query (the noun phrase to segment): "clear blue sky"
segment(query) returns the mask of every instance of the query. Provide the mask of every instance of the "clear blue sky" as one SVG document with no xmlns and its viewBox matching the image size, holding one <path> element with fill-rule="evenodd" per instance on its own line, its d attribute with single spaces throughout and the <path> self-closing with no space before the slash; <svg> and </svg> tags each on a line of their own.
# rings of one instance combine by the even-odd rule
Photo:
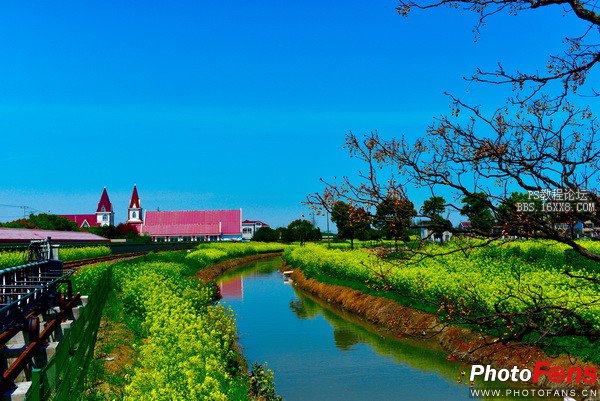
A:
<svg viewBox="0 0 600 401">
<path fill-rule="evenodd" d="M 492 105 L 502 99 L 490 89 L 467 87 L 461 76 L 470 74 L 476 66 L 493 67 L 498 60 L 510 66 L 543 69 L 548 51 L 560 49 L 562 36 L 585 28 L 571 17 L 562 18 L 560 8 L 537 11 L 519 17 L 499 16 L 492 18 L 476 44 L 472 30 L 475 17 L 452 10 L 421 12 L 404 19 L 395 12 L 396 1 L 209 1 L 95 1 L 5 1 L 0 4 L 0 147 L 0 204 L 22 205 L 56 213 L 93 213 L 103 186 L 107 186 L 119 221 L 124 220 L 132 185 L 137 182 L 143 206 L 149 209 L 243 208 L 245 218 L 265 220 L 273 225 L 284 225 L 306 211 L 300 203 L 308 193 L 321 189 L 319 178 L 349 174 L 356 168 L 341 149 L 344 135 L 350 131 L 359 133 L 377 129 L 382 135 L 421 135 L 433 116 L 446 112 L 448 102 L 442 92 L 449 91 Z M 0 221 L 18 217 L 20 210 L 0 207 Z M 410 194 L 418 203 L 428 194 Z"/>
</svg>

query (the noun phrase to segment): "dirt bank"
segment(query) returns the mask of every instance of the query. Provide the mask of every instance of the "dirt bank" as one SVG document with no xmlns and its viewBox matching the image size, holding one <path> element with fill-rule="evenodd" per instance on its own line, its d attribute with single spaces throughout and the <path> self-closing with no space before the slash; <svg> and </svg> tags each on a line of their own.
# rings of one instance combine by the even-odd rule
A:
<svg viewBox="0 0 600 401">
<path fill-rule="evenodd" d="M 393 300 L 369 295 L 347 287 L 327 284 L 311 279 L 307 279 L 301 270 L 285 266 L 285 270 L 292 270 L 291 277 L 295 286 L 316 296 L 363 318 L 370 322 L 388 329 L 397 337 L 405 337 L 428 338 L 436 340 L 449 355 L 449 359 L 453 358 L 468 363 L 490 364 L 497 368 L 510 368 L 517 366 L 533 370 L 536 362 L 547 361 L 554 365 L 566 368 L 573 366 L 588 367 L 590 363 L 582 363 L 565 356 L 551 357 L 538 347 L 525 344 L 506 344 L 494 343 L 494 339 L 472 330 L 465 328 L 445 326 L 435 315 L 404 306 Z M 539 385 L 546 387 L 557 387 L 557 385 L 546 380 Z M 587 386 L 577 386 L 573 384 L 569 388 L 590 388 Z M 594 388 L 600 388 L 598 382 Z"/>
<path fill-rule="evenodd" d="M 206 282 L 216 280 L 220 276 L 229 270 L 254 261 L 271 258 L 282 255 L 282 252 L 270 252 L 272 253 L 267 253 L 252 255 L 240 258 L 230 259 L 212 266 L 210 266 L 198 272 L 195 277 Z"/>
</svg>

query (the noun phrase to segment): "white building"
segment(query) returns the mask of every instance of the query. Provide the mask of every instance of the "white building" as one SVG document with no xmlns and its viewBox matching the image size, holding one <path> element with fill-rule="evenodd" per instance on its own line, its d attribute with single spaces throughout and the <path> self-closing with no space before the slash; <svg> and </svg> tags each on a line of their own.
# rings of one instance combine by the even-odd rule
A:
<svg viewBox="0 0 600 401">
<path fill-rule="evenodd" d="M 269 225 L 261 221 L 245 220 L 242 223 L 242 240 L 251 240 L 254 236 L 257 230 L 263 227 L 269 227 Z"/>
</svg>

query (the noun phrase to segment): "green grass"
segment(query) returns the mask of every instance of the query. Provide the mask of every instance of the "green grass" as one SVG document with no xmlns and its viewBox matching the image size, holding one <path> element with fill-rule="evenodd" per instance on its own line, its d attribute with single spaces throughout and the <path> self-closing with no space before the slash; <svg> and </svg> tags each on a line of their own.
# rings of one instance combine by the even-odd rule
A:
<svg viewBox="0 0 600 401">
<path fill-rule="evenodd" d="M 97 359 L 93 363 L 87 378 L 89 390 L 80 396 L 81 401 L 112 399 L 145 401 L 204 399 L 211 400 L 248 400 L 251 387 L 244 361 L 237 348 L 235 322 L 231 311 L 214 302 L 217 295 L 216 284 L 199 282 L 192 276 L 199 270 L 224 260 L 251 254 L 279 251 L 283 249 L 282 245 L 248 244 L 202 244 L 194 252 L 178 251 L 147 255 L 133 260 L 84 268 L 76 276 L 76 289 L 84 291 L 91 287 L 102 269 L 110 268 L 112 272 L 112 288 L 103 315 L 103 325 L 96 348 Z M 121 362 L 123 366 L 116 371 L 110 368 Z M 277 399 L 264 394 L 261 400 Z M 104 359 L 112 356 L 118 359 L 109 362 Z M 265 373 L 265 380 L 270 381 L 270 376 Z"/>
</svg>

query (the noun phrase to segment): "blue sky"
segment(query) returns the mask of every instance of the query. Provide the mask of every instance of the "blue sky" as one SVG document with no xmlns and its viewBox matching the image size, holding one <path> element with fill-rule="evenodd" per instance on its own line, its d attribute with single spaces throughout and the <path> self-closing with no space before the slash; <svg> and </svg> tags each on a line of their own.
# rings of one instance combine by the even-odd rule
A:
<svg viewBox="0 0 600 401">
<path fill-rule="evenodd" d="M 21 205 L 52 213 L 93 212 L 103 187 L 107 186 L 119 221 L 124 220 L 132 185 L 137 182 L 144 208 L 152 209 L 243 208 L 245 217 L 283 226 L 307 211 L 300 203 L 307 194 L 321 189 L 318 179 L 350 174 L 357 168 L 341 148 L 345 133 L 377 130 L 384 135 L 421 136 L 433 116 L 447 111 L 446 90 L 484 104 L 500 104 L 502 97 L 491 88 L 468 86 L 462 79 L 478 66 L 493 68 L 496 62 L 531 69 L 544 68 L 547 52 L 560 49 L 563 35 L 583 32 L 584 25 L 570 17 L 563 17 L 560 8 L 531 12 L 518 17 L 495 16 L 474 43 L 474 16 L 447 9 L 415 13 L 406 19 L 395 13 L 396 1 L 307 1 L 303 2 L 261 1 L 149 1 L 81 2 L 8 1 L 0 3 L 0 130 L 2 149 L 0 153 L 0 204 Z M 18 217 L 21 209 L 0 207 L 0 222 Z M 418 205 L 428 194 L 414 193 L 410 195 Z"/>
</svg>

